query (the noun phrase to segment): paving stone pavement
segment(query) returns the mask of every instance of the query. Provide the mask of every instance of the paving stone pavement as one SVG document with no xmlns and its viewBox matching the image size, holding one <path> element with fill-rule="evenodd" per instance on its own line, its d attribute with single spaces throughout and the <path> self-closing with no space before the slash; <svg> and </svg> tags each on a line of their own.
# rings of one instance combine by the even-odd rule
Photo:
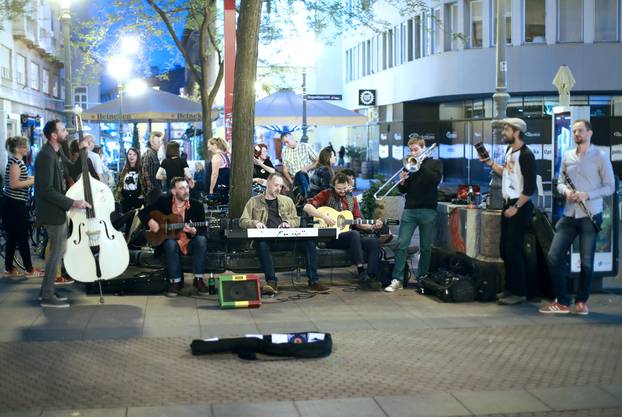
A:
<svg viewBox="0 0 622 417">
<path fill-rule="evenodd" d="M 329 358 L 314 360 L 247 362 L 227 354 L 209 357 L 192 357 L 189 351 L 190 338 L 184 337 L 38 342 L 10 342 L 0 344 L 0 367 L 3 371 L 0 381 L 0 410 L 45 407 L 54 409 L 150 406 L 183 404 L 248 402 L 404 395 L 429 392 L 507 390 L 521 388 L 534 390 L 572 385 L 622 385 L 622 333 L 619 325 L 580 325 L 568 326 L 544 325 L 489 328 L 429 329 L 409 331 L 340 331 L 333 334 L 335 349 Z M 570 331 L 573 342 L 568 344 Z"/>
<path fill-rule="evenodd" d="M 486 416 L 622 416 L 622 295 L 598 294 L 591 299 L 592 314 L 587 317 L 550 317 L 537 314 L 537 303 L 505 308 L 491 303 L 443 304 L 406 290 L 396 294 L 354 291 L 350 286 L 335 287 L 331 294 L 301 300 L 294 291 L 282 293 L 294 296 L 288 303 L 269 298 L 261 309 L 226 311 L 216 308 L 213 299 L 181 297 L 173 300 L 158 296 L 107 297 L 106 304 L 98 305 L 98 297 L 85 296 L 78 285 L 60 290 L 70 295 L 72 307 L 66 310 L 49 311 L 40 309 L 34 300 L 39 284 L 31 281 L 15 282 L 0 279 L 0 417 L 15 416 L 235 416 L 323 415 L 346 416 Z M 315 360 L 244 361 L 227 354 L 210 357 L 193 357 L 188 349 L 192 338 L 239 335 L 246 333 L 315 329 L 332 332 L 335 346 L 331 357 Z"/>
</svg>

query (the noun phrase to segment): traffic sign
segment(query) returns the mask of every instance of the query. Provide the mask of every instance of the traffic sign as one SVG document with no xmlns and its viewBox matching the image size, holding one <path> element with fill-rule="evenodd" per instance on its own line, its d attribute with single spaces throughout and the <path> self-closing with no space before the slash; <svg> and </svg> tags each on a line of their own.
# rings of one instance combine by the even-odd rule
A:
<svg viewBox="0 0 622 417">
<path fill-rule="evenodd" d="M 306 97 L 307 100 L 311 100 L 332 101 L 340 101 L 344 100 L 342 95 L 332 94 L 307 94 Z"/>
</svg>

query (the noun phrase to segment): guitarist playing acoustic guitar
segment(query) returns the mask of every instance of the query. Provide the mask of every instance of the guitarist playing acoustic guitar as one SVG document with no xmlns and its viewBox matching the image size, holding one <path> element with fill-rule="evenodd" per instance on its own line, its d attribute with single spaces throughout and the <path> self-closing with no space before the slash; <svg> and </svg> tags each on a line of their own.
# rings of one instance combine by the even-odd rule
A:
<svg viewBox="0 0 622 417">
<path fill-rule="evenodd" d="M 201 295 L 209 294 L 203 279 L 206 270 L 207 238 L 198 232 L 197 228 L 189 225 L 193 223 L 205 224 L 205 214 L 202 202 L 189 198 L 189 185 L 185 178 L 175 177 L 171 179 L 170 187 L 171 193 L 160 196 L 155 202 L 140 211 L 139 216 L 142 223 L 147 225 L 151 234 L 157 234 L 162 226 L 150 214 L 158 212 L 166 216 L 176 215 L 180 223 L 186 223 L 178 235 L 177 239 L 165 238 L 162 244 L 155 248 L 155 255 L 166 254 L 164 259 L 166 274 L 170 282 L 169 291 L 165 294 L 170 297 L 177 296 L 183 285 L 183 272 L 181 262 L 181 255 L 192 255 L 193 272 L 194 276 L 193 289 Z"/>
<path fill-rule="evenodd" d="M 375 230 L 383 228 L 383 222 L 379 219 L 373 224 L 360 224 L 351 226 L 351 231 L 340 233 L 338 238 L 326 243 L 329 248 L 350 249 L 352 263 L 357 266 L 360 285 L 371 289 L 381 289 L 381 284 L 377 279 L 379 269 L 380 253 L 379 241 L 375 235 L 363 235 L 356 229 L 365 230 Z M 328 227 L 334 227 L 336 222 L 326 213 L 322 213 L 318 208 L 326 206 L 338 211 L 348 210 L 352 212 L 354 219 L 361 219 L 361 213 L 357 202 L 348 191 L 350 187 L 347 176 L 342 173 L 336 173 L 332 180 L 333 188 L 324 190 L 308 201 L 303 210 L 307 215 L 321 219 Z M 364 253 L 367 253 L 367 272 L 364 268 Z"/>
</svg>

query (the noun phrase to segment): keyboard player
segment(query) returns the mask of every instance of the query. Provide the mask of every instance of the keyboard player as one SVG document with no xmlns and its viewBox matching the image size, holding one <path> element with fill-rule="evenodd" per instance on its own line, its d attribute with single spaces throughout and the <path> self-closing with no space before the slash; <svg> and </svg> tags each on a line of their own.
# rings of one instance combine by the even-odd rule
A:
<svg viewBox="0 0 622 417">
<path fill-rule="evenodd" d="M 293 200 L 286 196 L 280 194 L 284 184 L 283 177 L 277 173 L 273 173 L 268 178 L 264 194 L 252 197 L 246 204 L 239 222 L 240 226 L 245 229 L 282 228 L 298 227 L 300 223 Z M 266 284 L 262 290 L 267 293 L 278 293 L 278 286 L 271 251 L 302 249 L 305 255 L 309 291 L 316 292 L 327 292 L 329 288 L 320 283 L 317 271 L 317 253 L 315 239 L 305 239 L 294 242 L 290 239 L 281 241 L 277 239 L 255 239 L 255 246 L 265 278 Z"/>
</svg>

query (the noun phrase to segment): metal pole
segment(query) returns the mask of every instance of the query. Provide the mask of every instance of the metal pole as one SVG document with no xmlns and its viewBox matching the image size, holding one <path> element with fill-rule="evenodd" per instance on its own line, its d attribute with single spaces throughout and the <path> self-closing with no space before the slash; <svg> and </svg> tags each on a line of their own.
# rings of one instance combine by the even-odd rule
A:
<svg viewBox="0 0 622 417">
<path fill-rule="evenodd" d="M 125 157 L 123 135 L 123 125 L 122 121 L 123 115 L 123 95 L 124 91 L 122 82 L 119 82 L 120 111 L 119 114 L 119 156 L 117 164 L 117 169 L 119 173 L 121 171 L 122 163 Z"/>
<path fill-rule="evenodd" d="M 62 23 L 63 29 L 64 59 L 64 89 L 65 93 L 64 112 L 66 119 L 66 126 L 69 131 L 73 131 L 74 128 L 73 123 L 73 103 L 72 80 L 72 66 L 70 30 L 70 22 L 71 16 L 69 7 L 64 7 L 61 11 L 61 15 L 60 19 Z"/>
<path fill-rule="evenodd" d="M 507 105 L 510 96 L 507 92 L 507 79 L 506 79 L 508 67 L 506 59 L 506 36 L 505 13 L 505 0 L 496 0 L 496 19 L 497 23 L 496 32 L 496 89 L 493 95 L 494 109 L 494 117 L 492 122 L 493 146 L 502 143 L 503 119 L 507 117 Z M 488 207 L 491 209 L 503 209 L 503 199 L 501 189 L 501 177 L 493 171 L 491 171 L 491 184 L 490 199 Z"/>
<path fill-rule="evenodd" d="M 302 69 L 302 128 L 302 133 L 301 142 L 308 142 L 307 129 L 308 128 L 307 123 L 307 106 L 306 83 L 306 69 L 304 66 Z"/>
</svg>

